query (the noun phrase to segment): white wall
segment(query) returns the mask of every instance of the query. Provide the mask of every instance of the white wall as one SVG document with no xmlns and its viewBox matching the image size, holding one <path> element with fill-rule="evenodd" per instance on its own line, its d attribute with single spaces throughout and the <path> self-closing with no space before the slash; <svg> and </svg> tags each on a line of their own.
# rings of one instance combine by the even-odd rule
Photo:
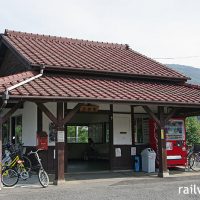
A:
<svg viewBox="0 0 200 200">
<path fill-rule="evenodd" d="M 113 125 L 114 137 L 113 135 L 114 144 L 129 145 L 133 144 L 132 143 L 131 124 L 131 116 L 130 114 L 131 110 L 131 106 L 127 104 L 114 104 L 113 107 L 113 111 L 116 112 L 127 112 L 127 114 L 113 114 Z M 22 109 L 18 109 L 12 116 L 22 115 L 22 142 L 27 146 L 35 146 L 36 144 L 37 119 L 37 107 L 35 103 L 29 102 L 25 102 L 24 104 L 24 108 Z M 49 133 L 49 125 L 51 121 L 43 112 L 43 130 L 47 132 L 48 135 Z M 50 103 L 45 103 L 45 105 L 54 115 L 56 118 L 56 109 L 57 107 L 55 102 L 48 102 Z M 134 116 L 137 117 L 142 117 L 145 113 L 145 116 L 148 116 L 145 112 L 143 108 L 140 106 L 138 106 L 134 108 L 134 112 L 137 113 L 141 113 Z M 100 106 L 99 110 L 110 110 L 110 104 L 93 103 Z M 68 108 L 71 109 L 78 103 L 68 103 Z M 154 112 L 157 110 L 157 106 L 149 106 Z M 5 109 L 3 113 L 3 115 L 8 112 L 9 109 Z M 53 142 L 48 145 L 53 146 L 56 144 Z M 127 132 L 127 134 L 120 134 L 120 132 Z"/>
<path fill-rule="evenodd" d="M 130 105 L 122 104 L 114 104 L 113 107 L 113 112 L 131 112 L 131 106 Z"/>
<path fill-rule="evenodd" d="M 34 146 L 36 145 L 36 141 L 37 123 L 37 107 L 35 103 L 27 102 L 25 102 L 24 105 L 24 109 L 22 111 L 22 142 L 23 142 L 25 146 Z M 17 112 L 13 114 L 13 116 L 17 115 Z"/>
<path fill-rule="evenodd" d="M 132 141 L 131 126 L 131 115 L 129 114 L 113 114 L 113 141 L 114 145 L 132 145 Z M 126 134 L 123 134 L 124 133 Z"/>
</svg>

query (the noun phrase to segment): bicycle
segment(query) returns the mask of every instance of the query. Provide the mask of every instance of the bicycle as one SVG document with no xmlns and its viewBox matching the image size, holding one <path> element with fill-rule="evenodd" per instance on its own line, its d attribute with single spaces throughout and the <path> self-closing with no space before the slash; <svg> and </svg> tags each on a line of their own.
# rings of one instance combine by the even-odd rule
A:
<svg viewBox="0 0 200 200">
<path fill-rule="evenodd" d="M 197 172 L 200 171 L 200 144 L 194 144 L 190 149 L 187 156 L 188 162 L 188 168 L 192 169 L 192 170 Z"/>
<path fill-rule="evenodd" d="M 17 155 L 21 158 L 19 159 L 23 160 L 23 164 L 27 172 L 30 172 L 31 170 L 32 165 L 30 160 L 25 154 L 26 149 L 22 144 L 14 145 L 11 143 L 7 143 L 7 144 L 3 146 L 4 153 L 3 158 L 3 159 L 5 158 L 9 160 L 9 156 L 12 155 L 18 154 Z"/>
<path fill-rule="evenodd" d="M 6 164 L 2 165 L 0 162 L 1 174 L 1 181 L 4 186 L 11 187 L 17 184 L 19 180 L 19 173 L 14 169 L 10 168 L 10 166 L 8 165 L 4 165 Z"/>
<path fill-rule="evenodd" d="M 21 178 L 25 181 L 28 177 L 29 179 L 29 174 L 26 169 L 24 165 L 24 161 L 20 159 L 20 156 L 16 151 L 12 153 L 7 149 L 3 149 L 5 150 L 5 152 L 3 156 L 2 163 L 0 164 L 1 170 L 1 180 L 4 186 L 11 187 L 17 184 L 19 180 L 19 178 Z"/>
<path fill-rule="evenodd" d="M 38 163 L 38 165 L 34 167 L 33 165 L 32 169 L 39 168 L 38 174 L 38 178 L 40 183 L 44 188 L 48 186 L 49 184 L 49 179 L 48 175 L 44 169 L 40 158 L 38 152 L 43 150 L 44 149 L 39 149 L 34 152 L 32 151 L 27 154 L 29 155 L 34 154 L 36 159 Z"/>
<path fill-rule="evenodd" d="M 29 173 L 26 169 L 24 165 L 24 161 L 22 160 L 18 154 L 14 153 L 6 157 L 2 160 L 2 166 L 3 170 L 5 168 L 9 169 L 8 168 L 15 170 L 18 174 L 18 175 L 21 179 L 25 180 L 29 178 Z"/>
</svg>

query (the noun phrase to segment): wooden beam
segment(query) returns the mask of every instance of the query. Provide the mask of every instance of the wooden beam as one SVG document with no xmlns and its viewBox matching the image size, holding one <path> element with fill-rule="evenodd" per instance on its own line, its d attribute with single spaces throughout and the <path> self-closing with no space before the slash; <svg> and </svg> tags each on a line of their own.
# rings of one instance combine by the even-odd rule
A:
<svg viewBox="0 0 200 200">
<path fill-rule="evenodd" d="M 200 115 L 200 110 L 196 108 L 193 109 L 189 108 L 191 109 L 182 108 L 178 110 L 178 112 L 179 116 L 183 117 L 198 116 Z"/>
<path fill-rule="evenodd" d="M 165 118 L 165 122 L 166 122 L 170 119 L 177 113 L 178 109 L 179 108 L 173 108 L 168 114 Z"/>
<path fill-rule="evenodd" d="M 52 114 L 44 104 L 40 103 L 36 103 L 36 104 L 41 111 L 44 112 L 47 117 L 57 126 L 58 124 L 56 117 Z"/>
<path fill-rule="evenodd" d="M 15 111 L 19 108 L 20 108 L 23 103 L 24 102 L 17 102 L 19 103 L 15 104 L 15 106 L 10 109 L 2 118 L 2 124 L 6 122 L 13 113 L 15 113 Z"/>
<path fill-rule="evenodd" d="M 160 127 L 161 126 L 160 121 L 150 108 L 147 106 L 143 106 L 143 108 L 154 120 L 158 125 Z"/>
<path fill-rule="evenodd" d="M 76 105 L 64 118 L 60 123 L 62 124 L 60 125 L 63 125 L 69 122 L 80 109 L 80 108 L 83 104 L 80 103 Z"/>
</svg>

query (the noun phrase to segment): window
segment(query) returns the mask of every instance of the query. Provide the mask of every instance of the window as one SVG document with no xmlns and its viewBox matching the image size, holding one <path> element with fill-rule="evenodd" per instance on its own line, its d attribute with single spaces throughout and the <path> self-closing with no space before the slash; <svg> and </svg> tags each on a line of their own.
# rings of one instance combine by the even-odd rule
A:
<svg viewBox="0 0 200 200">
<path fill-rule="evenodd" d="M 9 141 L 9 129 L 10 131 L 9 122 L 8 120 L 7 122 L 3 123 L 2 128 L 2 142 L 3 144 L 7 144 Z"/>
<path fill-rule="evenodd" d="M 70 143 L 88 143 L 88 126 L 67 126 L 67 142 Z"/>
<path fill-rule="evenodd" d="M 110 138 L 109 131 L 110 133 L 109 127 L 109 123 L 106 123 L 105 128 L 105 133 L 106 131 L 105 135 L 106 133 L 105 142 L 108 143 L 109 143 Z"/>
<path fill-rule="evenodd" d="M 149 128 L 148 119 L 146 118 L 136 118 L 134 121 L 134 125 L 135 139 L 135 143 L 141 143 L 145 144 L 149 143 Z"/>
<path fill-rule="evenodd" d="M 21 144 L 22 142 L 22 116 L 20 115 L 18 116 L 12 117 L 12 143 L 17 144 Z"/>
<path fill-rule="evenodd" d="M 88 143 L 88 139 L 90 138 L 92 139 L 94 143 L 105 143 L 109 142 L 109 126 L 107 123 L 105 128 L 103 123 L 95 123 L 97 124 L 92 124 L 85 126 L 67 126 L 67 142 L 70 143 Z"/>
<path fill-rule="evenodd" d="M 91 124 L 93 125 L 89 125 L 89 138 L 90 138 L 92 139 L 94 143 L 103 143 L 103 124 Z"/>
</svg>

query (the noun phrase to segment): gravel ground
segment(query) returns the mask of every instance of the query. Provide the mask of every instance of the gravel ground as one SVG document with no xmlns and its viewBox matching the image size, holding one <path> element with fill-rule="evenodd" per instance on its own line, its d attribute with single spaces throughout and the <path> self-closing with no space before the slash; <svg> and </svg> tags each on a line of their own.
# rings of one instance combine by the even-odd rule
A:
<svg viewBox="0 0 200 200">
<path fill-rule="evenodd" d="M 200 194 L 179 194 L 179 187 L 190 187 L 194 185 L 200 187 L 199 175 L 193 176 L 175 177 L 171 177 L 162 179 L 155 176 L 141 176 L 135 177 L 125 174 L 119 174 L 116 176 L 110 176 L 105 178 L 104 174 L 99 176 L 101 177 L 96 178 L 86 176 L 80 180 L 71 177 L 71 181 L 66 181 L 63 185 L 57 186 L 51 185 L 47 188 L 42 188 L 37 181 L 37 177 L 33 177 L 27 182 L 22 181 L 14 188 L 3 188 L 0 192 L 0 199 L 7 200 L 41 200 L 45 199 L 52 200 L 98 200 L 98 199 L 105 200 L 115 199 L 124 200 L 132 199 L 139 200 L 169 200 L 174 199 L 179 200 L 200 199 Z"/>
</svg>

